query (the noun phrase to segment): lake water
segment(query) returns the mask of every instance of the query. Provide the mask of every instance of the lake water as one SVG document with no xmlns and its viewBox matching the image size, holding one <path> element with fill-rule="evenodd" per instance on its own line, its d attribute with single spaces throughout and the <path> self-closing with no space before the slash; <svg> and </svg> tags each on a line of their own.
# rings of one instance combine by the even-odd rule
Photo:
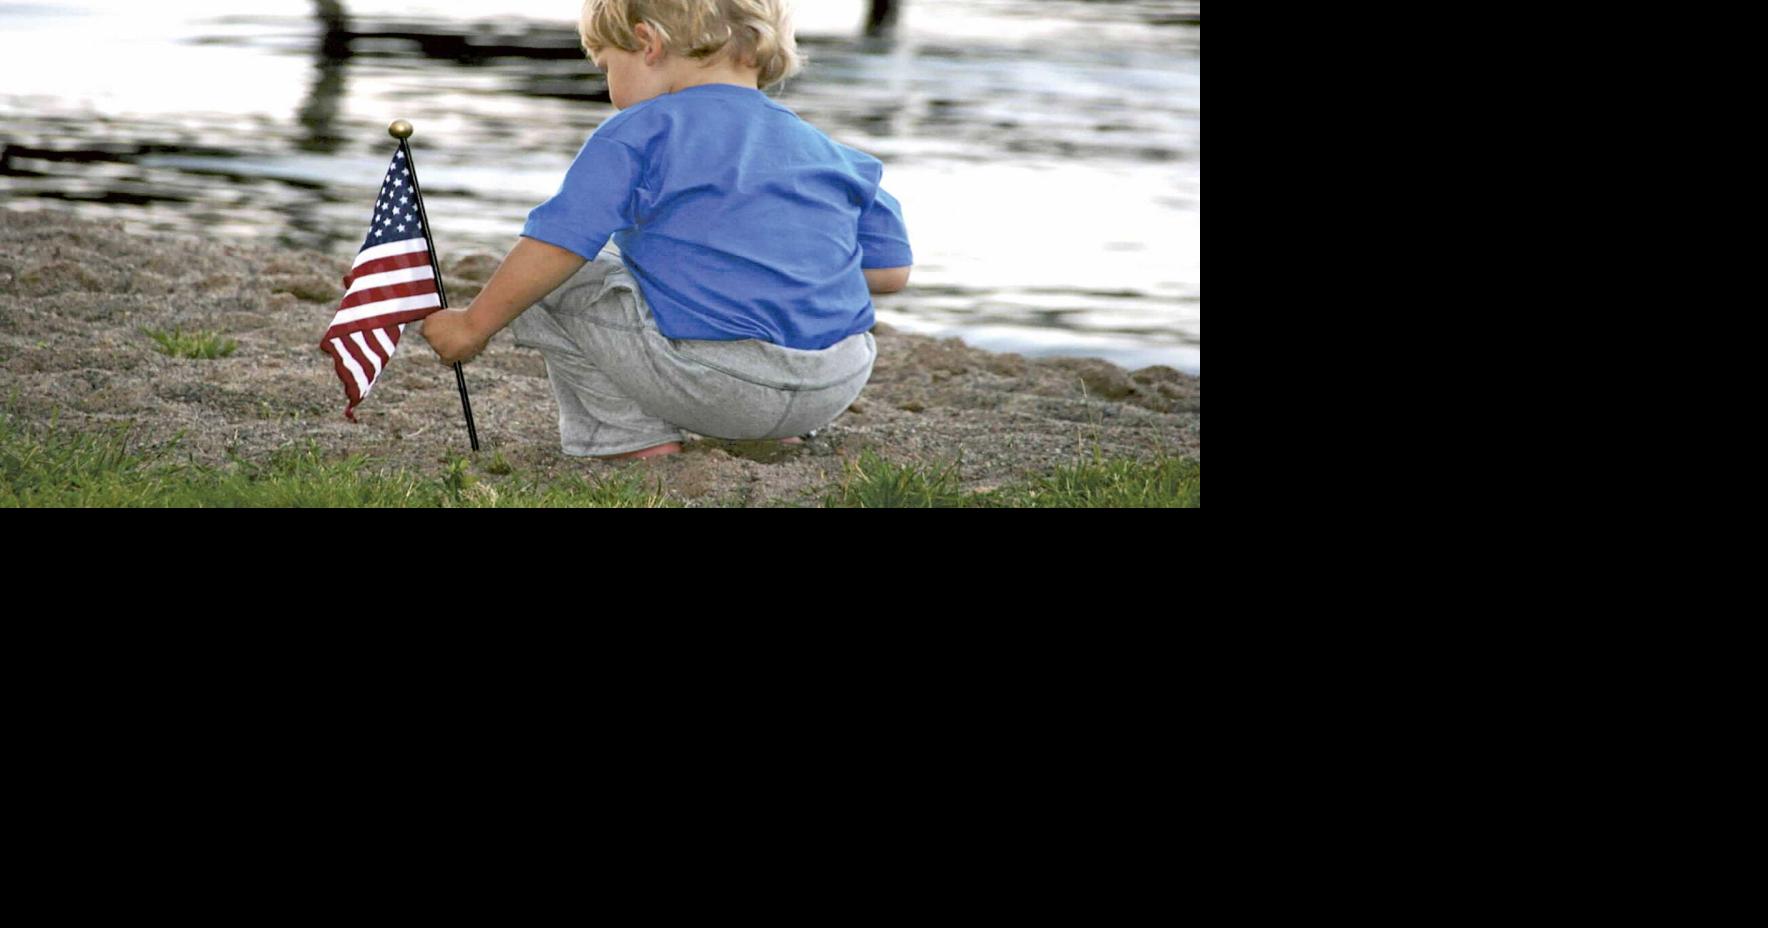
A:
<svg viewBox="0 0 1768 928">
<path fill-rule="evenodd" d="M 575 0 L 526 3 L 519 18 L 489 0 L 346 3 L 357 38 L 347 59 L 326 58 L 311 4 L 294 0 L 160 2 L 77 0 L 64 4 L 0 4 L 0 223 L 8 210 L 49 209 L 124 220 L 132 231 L 165 230 L 280 242 L 350 257 L 358 246 L 392 142 L 384 129 L 393 118 L 407 118 L 437 247 L 445 258 L 469 250 L 507 251 L 530 208 L 550 196 L 585 137 L 614 112 L 598 73 L 576 51 Z M 878 318 L 905 330 L 962 339 L 990 350 L 1105 357 L 1131 368 L 1160 363 L 1200 374 L 1200 1 L 1147 0 L 910 0 L 892 40 L 864 38 L 862 0 L 799 0 L 799 36 L 810 67 L 771 94 L 833 137 L 882 158 L 885 186 L 902 201 L 917 262 L 909 290 L 876 298 Z"/>
</svg>

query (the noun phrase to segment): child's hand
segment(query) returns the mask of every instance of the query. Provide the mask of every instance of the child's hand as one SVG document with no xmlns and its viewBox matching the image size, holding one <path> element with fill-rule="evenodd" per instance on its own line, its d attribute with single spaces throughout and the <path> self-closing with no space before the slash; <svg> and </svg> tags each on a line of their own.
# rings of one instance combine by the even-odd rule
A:
<svg viewBox="0 0 1768 928">
<path fill-rule="evenodd" d="M 421 322 L 420 333 L 436 352 L 444 364 L 450 365 L 468 361 L 484 350 L 490 339 L 480 337 L 468 321 L 466 310 L 442 309 L 428 316 Z"/>
</svg>

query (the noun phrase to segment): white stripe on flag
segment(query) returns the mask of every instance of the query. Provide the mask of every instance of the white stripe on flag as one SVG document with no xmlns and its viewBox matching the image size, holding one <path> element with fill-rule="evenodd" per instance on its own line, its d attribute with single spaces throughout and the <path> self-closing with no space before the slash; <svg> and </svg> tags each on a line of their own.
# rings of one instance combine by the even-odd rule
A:
<svg viewBox="0 0 1768 928">
<path fill-rule="evenodd" d="M 362 276 L 353 281 L 346 293 L 345 299 L 357 291 L 434 278 L 434 270 L 430 265 L 397 270 Z"/>
<path fill-rule="evenodd" d="M 372 330 L 379 342 L 384 347 L 384 352 L 389 362 L 394 355 L 396 348 L 396 344 L 388 337 L 386 328 Z M 401 333 L 403 332 L 404 325 L 399 326 Z"/>
<path fill-rule="evenodd" d="M 414 239 L 370 247 L 359 252 L 352 266 L 353 269 L 375 260 L 427 250 L 426 240 L 420 236 Z"/>
<path fill-rule="evenodd" d="M 351 372 L 357 383 L 359 397 L 366 398 L 371 382 L 365 377 L 364 373 L 351 355 L 341 339 L 336 338 L 332 340 L 336 356 L 345 367 Z"/>
<path fill-rule="evenodd" d="M 378 378 L 383 369 L 383 365 L 378 356 L 368 344 L 361 332 L 353 332 L 350 336 L 361 349 L 362 353 L 375 368 L 374 377 Z"/>
<path fill-rule="evenodd" d="M 333 326 L 355 322 L 374 317 L 414 309 L 420 309 L 441 305 L 439 295 L 434 293 L 410 297 L 405 297 L 379 301 L 340 311 L 331 322 Z"/>
</svg>

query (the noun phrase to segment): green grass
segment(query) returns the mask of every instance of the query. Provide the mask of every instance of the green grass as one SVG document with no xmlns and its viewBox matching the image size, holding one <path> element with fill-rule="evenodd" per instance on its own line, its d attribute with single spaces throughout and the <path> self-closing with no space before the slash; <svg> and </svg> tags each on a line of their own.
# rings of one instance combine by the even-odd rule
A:
<svg viewBox="0 0 1768 928">
<path fill-rule="evenodd" d="M 939 467 L 894 463 L 867 449 L 858 460 L 847 463 L 838 488 L 825 498 L 825 505 L 835 507 L 881 508 L 951 508 L 968 506 L 972 497 L 957 488 L 957 464 Z"/>
<path fill-rule="evenodd" d="M 941 466 L 897 464 L 868 451 L 848 464 L 838 487 L 824 499 L 827 506 L 875 508 L 957 508 L 1200 508 L 1200 462 L 1161 453 L 1151 460 L 1106 459 L 1095 449 L 1094 460 L 1060 468 L 1046 476 L 981 493 L 966 493 L 957 488 L 960 461 Z"/>
<path fill-rule="evenodd" d="M 213 359 L 229 356 L 236 350 L 237 344 L 233 339 L 224 337 L 220 333 L 205 331 L 186 333 L 180 328 L 170 332 L 148 328 L 141 330 L 156 342 L 162 352 L 175 357 L 197 359 Z"/>
<path fill-rule="evenodd" d="M 454 457 L 435 475 L 376 464 L 361 456 L 329 458 L 313 443 L 283 450 L 255 463 L 235 456 L 221 466 L 200 465 L 178 456 L 181 434 L 157 445 L 131 441 L 128 424 L 89 434 L 60 429 L 54 421 L 42 428 L 23 428 L 10 416 L 0 411 L 0 507 L 446 507 L 479 508 L 673 506 L 657 480 L 638 467 L 589 478 L 580 474 L 546 481 L 520 474 L 498 452 L 477 466 L 465 457 Z M 1095 452 L 1092 460 L 979 494 L 959 489 L 960 461 L 942 465 L 898 464 L 869 451 L 851 463 L 821 501 L 827 506 L 880 508 L 979 507 L 1200 507 L 1200 463 L 1162 453 L 1150 460 L 1107 459 Z"/>
<path fill-rule="evenodd" d="M 165 507 L 198 508 L 255 507 L 656 507 L 669 505 L 659 486 L 647 485 L 641 472 L 622 472 L 591 480 L 580 476 L 545 483 L 513 476 L 493 483 L 472 472 L 469 460 L 457 457 L 434 477 L 395 468 L 376 467 L 360 455 L 328 460 L 314 444 L 279 451 L 266 461 L 253 463 L 235 457 L 227 466 L 211 467 L 173 460 L 178 438 L 158 448 L 130 447 L 127 425 L 89 434 L 62 431 L 52 424 L 40 434 L 19 428 L 8 416 L 0 415 L 0 507 Z"/>
<path fill-rule="evenodd" d="M 1002 488 L 985 495 L 986 505 L 1025 508 L 1200 508 L 1200 461 L 1163 455 L 1152 460 L 1103 459 L 1096 456 L 1094 461 L 1060 468 L 1051 475 L 1023 484 Z"/>
</svg>

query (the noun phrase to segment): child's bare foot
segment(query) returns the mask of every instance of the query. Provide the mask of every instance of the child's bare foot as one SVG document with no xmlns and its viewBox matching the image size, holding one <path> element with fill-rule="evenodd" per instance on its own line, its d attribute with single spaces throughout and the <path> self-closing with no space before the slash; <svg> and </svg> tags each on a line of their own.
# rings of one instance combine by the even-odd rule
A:
<svg viewBox="0 0 1768 928">
<path fill-rule="evenodd" d="M 780 439 L 778 440 L 781 444 L 790 445 L 794 445 L 803 444 L 803 438 L 794 436 Z"/>
<path fill-rule="evenodd" d="M 664 444 L 615 455 L 597 457 L 602 460 L 615 460 L 640 459 L 682 452 L 682 445 L 678 442 L 670 442 Z"/>
</svg>

